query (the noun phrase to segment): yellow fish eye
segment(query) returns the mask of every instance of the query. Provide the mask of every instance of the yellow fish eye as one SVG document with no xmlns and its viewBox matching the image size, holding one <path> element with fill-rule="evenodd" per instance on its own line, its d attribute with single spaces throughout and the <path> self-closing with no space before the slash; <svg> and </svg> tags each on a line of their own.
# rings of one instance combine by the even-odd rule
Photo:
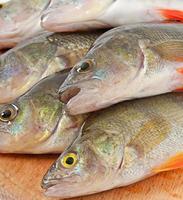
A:
<svg viewBox="0 0 183 200">
<path fill-rule="evenodd" d="M 61 163 L 63 167 L 68 169 L 74 167 L 76 164 L 78 160 L 78 157 L 76 153 L 68 153 L 66 154 L 65 154 L 61 160 Z"/>
<path fill-rule="evenodd" d="M 8 105 L 4 107 L 2 107 L 4 108 L 0 110 L 0 121 L 5 122 L 9 122 L 16 118 L 16 117 L 18 113 L 18 109 L 15 105 L 11 104 L 9 105 Z"/>
</svg>

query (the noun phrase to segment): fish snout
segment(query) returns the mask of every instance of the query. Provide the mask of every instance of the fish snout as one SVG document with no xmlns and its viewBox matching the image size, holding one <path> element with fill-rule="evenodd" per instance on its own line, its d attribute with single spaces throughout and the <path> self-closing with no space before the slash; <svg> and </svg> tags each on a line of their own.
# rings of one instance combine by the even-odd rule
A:
<svg viewBox="0 0 183 200">
<path fill-rule="evenodd" d="M 67 86 L 65 87 L 61 89 L 60 89 L 59 93 L 59 97 L 60 101 L 67 104 L 69 101 L 71 99 L 77 95 L 81 90 L 78 86 Z"/>
<path fill-rule="evenodd" d="M 53 186 L 55 184 L 53 184 L 51 180 L 50 182 L 50 178 L 49 180 L 46 174 L 42 180 L 41 185 L 42 189 L 46 189 L 45 190 Z"/>
<path fill-rule="evenodd" d="M 44 189 L 47 189 L 52 186 L 56 184 L 54 183 L 53 183 L 55 179 L 55 173 L 54 175 L 56 165 L 54 163 L 52 166 L 47 172 L 44 176 L 41 183 L 41 187 Z"/>
</svg>

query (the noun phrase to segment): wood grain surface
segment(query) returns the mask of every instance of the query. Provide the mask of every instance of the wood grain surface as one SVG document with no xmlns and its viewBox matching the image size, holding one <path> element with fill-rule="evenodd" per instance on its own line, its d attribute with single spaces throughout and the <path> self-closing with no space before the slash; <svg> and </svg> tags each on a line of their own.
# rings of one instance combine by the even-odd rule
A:
<svg viewBox="0 0 183 200">
<path fill-rule="evenodd" d="M 0 155 L 0 200 L 47 200 L 51 199 L 55 200 L 55 198 L 46 198 L 43 193 L 42 189 L 40 187 L 40 182 L 43 175 L 49 167 L 53 161 L 57 158 L 57 155 L 41 155 L 37 156 L 23 155 Z M 183 169 L 173 171 L 164 173 L 163 173 L 133 185 L 127 187 L 121 188 L 116 189 L 98 194 L 78 198 L 74 198 L 71 200 L 183 200 Z"/>
</svg>

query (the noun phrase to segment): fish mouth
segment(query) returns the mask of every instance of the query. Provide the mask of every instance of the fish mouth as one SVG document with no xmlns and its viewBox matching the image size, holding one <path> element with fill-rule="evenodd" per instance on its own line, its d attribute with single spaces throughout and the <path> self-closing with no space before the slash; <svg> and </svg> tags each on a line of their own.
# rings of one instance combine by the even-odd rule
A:
<svg viewBox="0 0 183 200">
<path fill-rule="evenodd" d="M 78 94 L 81 90 L 80 88 L 76 86 L 71 86 L 73 87 L 66 87 L 59 91 L 59 97 L 60 101 L 66 104 L 74 97 L 77 95 L 78 95 Z"/>
<path fill-rule="evenodd" d="M 91 187 L 85 187 L 85 184 L 89 186 L 91 186 L 91 183 L 88 181 L 81 182 L 76 180 L 77 178 L 74 181 L 69 179 L 67 180 L 63 180 L 63 179 L 55 181 L 53 179 L 52 183 L 45 185 L 42 184 L 42 189 L 43 187 L 46 196 L 51 197 L 56 197 L 69 198 L 76 197 L 84 194 L 81 194 L 84 192 L 85 196 L 88 192 L 87 190 Z M 83 186 L 83 190 L 80 189 L 81 184 Z M 86 188 L 86 192 L 85 194 L 85 190 Z"/>
<path fill-rule="evenodd" d="M 45 195 L 48 197 L 60 197 L 65 198 L 74 197 L 78 189 L 78 192 L 79 190 L 80 192 L 79 187 L 78 185 L 76 190 L 74 186 L 74 190 L 73 187 L 71 191 L 71 187 L 72 183 L 71 185 L 68 183 L 66 183 L 62 182 L 64 183 L 59 183 L 51 185 L 50 186 L 50 187 L 44 189 L 43 187 L 44 191 L 45 189 Z"/>
<path fill-rule="evenodd" d="M 92 184 L 96 181 L 92 179 L 86 179 L 88 180 L 79 181 L 79 182 L 63 180 L 61 182 L 57 182 L 57 183 L 52 185 L 44 190 L 45 195 L 48 197 L 60 197 L 64 199 L 67 198 L 79 197 L 80 196 L 87 195 L 102 191 L 102 189 L 100 188 L 97 188 Z M 104 185 L 102 183 L 102 185 L 101 187 Z"/>
<path fill-rule="evenodd" d="M 56 183 L 59 181 L 47 179 L 47 177 L 44 177 L 41 183 L 41 188 L 45 190 L 47 190 L 52 187 L 58 184 Z"/>
<path fill-rule="evenodd" d="M 98 102 L 100 102 L 100 94 L 97 87 L 87 87 L 86 82 L 85 83 L 85 84 L 86 87 L 84 89 L 82 84 L 79 84 L 70 86 L 66 86 L 62 88 L 60 88 L 59 95 L 59 100 L 65 104 L 66 104 L 65 110 L 71 115 L 76 115 L 94 111 Z"/>
<path fill-rule="evenodd" d="M 78 180 L 78 176 L 72 176 L 63 178 L 62 175 L 57 174 L 54 174 L 54 169 L 54 168 L 56 164 L 54 164 L 51 168 L 44 176 L 42 180 L 41 185 L 42 189 L 47 190 L 48 190 L 48 189 L 61 184 L 64 186 L 65 184 L 65 186 L 70 185 L 70 183 L 74 184 L 74 185 L 76 184 L 77 186 Z M 53 176 L 52 176 L 53 174 L 55 175 Z M 71 180 L 72 178 L 72 182 Z"/>
</svg>

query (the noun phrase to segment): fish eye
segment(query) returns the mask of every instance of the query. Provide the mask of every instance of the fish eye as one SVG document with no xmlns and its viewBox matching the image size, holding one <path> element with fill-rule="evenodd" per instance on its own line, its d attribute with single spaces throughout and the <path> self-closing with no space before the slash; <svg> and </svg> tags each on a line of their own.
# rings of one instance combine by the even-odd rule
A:
<svg viewBox="0 0 183 200">
<path fill-rule="evenodd" d="M 0 8 L 1 10 L 4 6 L 1 2 L 0 4 Z"/>
<path fill-rule="evenodd" d="M 61 165 L 65 168 L 69 169 L 75 166 L 78 160 L 77 154 L 75 153 L 68 153 L 65 155 L 64 156 L 61 160 Z"/>
<path fill-rule="evenodd" d="M 5 106 L 2 110 L 1 108 L 0 115 L 0 121 L 5 122 L 9 122 L 16 118 L 16 117 L 18 113 L 18 109 L 15 105 L 11 104 L 7 106 Z"/>
<path fill-rule="evenodd" d="M 77 71 L 78 73 L 87 72 L 89 69 L 90 71 L 90 69 L 93 65 L 93 61 L 91 60 L 87 60 L 82 63 L 77 67 Z"/>
</svg>

